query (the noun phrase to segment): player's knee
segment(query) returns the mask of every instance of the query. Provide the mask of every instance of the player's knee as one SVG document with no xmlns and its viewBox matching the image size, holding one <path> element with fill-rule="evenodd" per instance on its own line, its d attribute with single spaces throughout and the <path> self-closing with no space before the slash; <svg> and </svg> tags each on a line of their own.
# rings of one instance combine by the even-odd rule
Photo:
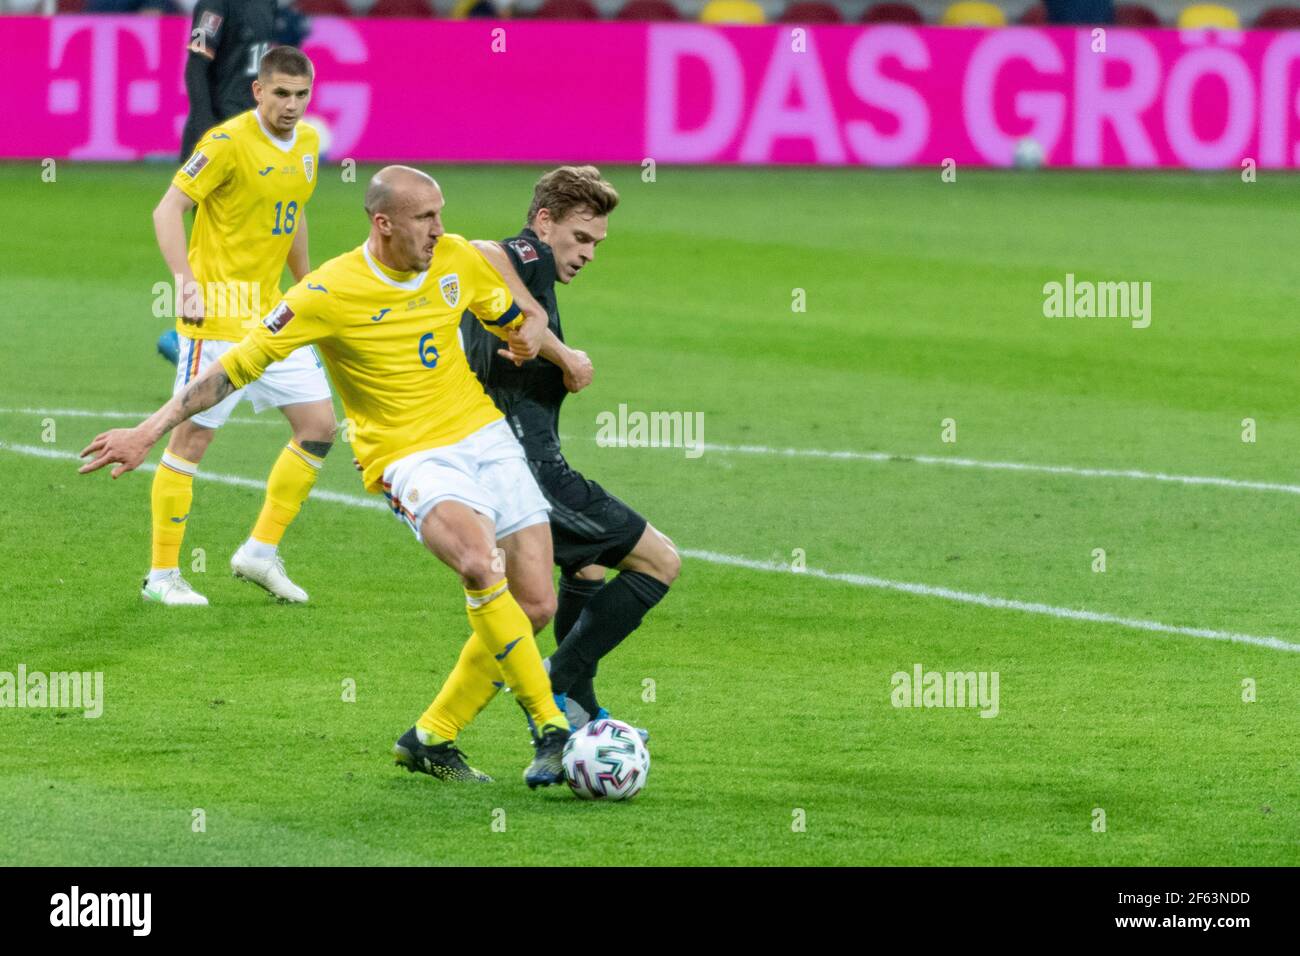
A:
<svg viewBox="0 0 1300 956">
<path fill-rule="evenodd" d="M 534 633 L 539 633 L 554 617 L 557 607 L 556 595 L 552 592 L 544 595 L 515 595 L 517 599 L 532 625 Z"/>
<path fill-rule="evenodd" d="M 651 546 L 646 549 L 645 561 L 648 566 L 648 572 L 666 585 L 671 585 L 679 576 L 681 568 L 681 559 L 671 539 L 655 528 L 650 538 Z"/>
<path fill-rule="evenodd" d="M 679 575 L 681 570 L 681 558 L 671 541 L 665 537 L 663 541 L 663 545 L 655 559 L 656 575 L 665 585 L 672 585 Z"/>
<path fill-rule="evenodd" d="M 457 555 L 454 560 L 455 569 L 469 589 L 482 590 L 502 580 L 502 574 L 491 552 L 472 549 Z"/>
<path fill-rule="evenodd" d="M 214 430 L 186 421 L 176 428 L 168 445 L 168 450 L 193 463 L 200 463 L 215 434 Z"/>
<path fill-rule="evenodd" d="M 294 440 L 306 450 L 321 457 L 328 451 L 334 440 L 338 428 L 334 415 L 332 406 L 325 401 L 315 405 L 300 406 L 291 419 Z M 315 452 L 311 446 L 319 446 L 324 448 L 324 452 Z"/>
</svg>

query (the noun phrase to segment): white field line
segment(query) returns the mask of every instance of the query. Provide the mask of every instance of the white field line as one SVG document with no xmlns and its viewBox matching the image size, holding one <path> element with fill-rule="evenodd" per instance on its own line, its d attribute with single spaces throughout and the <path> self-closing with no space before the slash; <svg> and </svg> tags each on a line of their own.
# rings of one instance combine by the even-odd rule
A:
<svg viewBox="0 0 1300 956">
<path fill-rule="evenodd" d="M 1300 485 L 1210 476 L 1186 475 L 1131 469 L 1095 468 L 971 459 L 967 458 L 857 451 L 704 443 L 703 450 L 726 454 L 744 454 L 794 458 L 926 465 L 1087 478 L 1105 478 L 1160 482 L 1193 486 L 1203 486 L 1300 495 Z M 36 408 L 0 408 L 0 414 L 23 414 L 112 419 L 138 422 L 148 417 L 153 412 L 129 412 Z M 230 418 L 230 424 L 284 426 L 281 417 L 269 415 L 261 418 Z M 595 441 L 595 436 L 579 436 L 584 440 Z M 567 441 L 574 436 L 564 436 Z"/>
<path fill-rule="evenodd" d="M 1177 626 L 1154 621 L 1003 598 L 988 595 L 851 573 L 839 573 L 810 568 L 797 572 L 782 563 L 756 560 L 704 550 L 684 549 L 680 553 L 686 557 L 711 563 L 762 572 L 811 577 L 866 588 L 886 590 L 1003 610 L 1008 610 L 1168 634 L 1253 645 L 1283 651 L 1300 652 L 1300 645 L 1270 636 L 1259 636 L 1212 629 Z M 378 498 L 314 489 L 311 494 L 312 498 L 356 507 L 389 510 Z M 78 457 L 72 452 L 0 441 L 0 450 L 43 458 L 76 461 Z M 199 476 L 204 480 L 262 491 L 265 487 L 264 481 L 200 471 Z M 158 466 L 146 463 L 138 470 L 153 471 Z"/>
<path fill-rule="evenodd" d="M 1284 651 L 1300 652 L 1300 644 L 1288 642 L 1275 637 L 1263 637 L 1211 629 L 1176 626 L 1148 620 L 1123 617 L 1107 613 L 1059 607 L 1035 602 L 1028 602 L 928 585 L 897 581 L 861 574 L 827 572 L 813 567 L 796 572 L 790 566 L 776 562 L 755 560 L 707 551 L 684 549 L 679 553 L 685 556 L 712 563 L 795 576 L 806 576 L 850 584 L 860 587 L 888 590 L 999 609 L 1112 625 L 1155 632 L 1256 645 Z"/>
<path fill-rule="evenodd" d="M 55 417 L 56 416 L 128 421 L 137 423 L 149 417 L 153 412 L 102 411 L 81 409 L 35 408 L 11 408 L 0 408 L 0 414 L 23 414 Z M 271 425 L 285 427 L 286 423 L 282 415 L 268 415 L 258 418 L 244 418 L 232 417 L 228 419 L 228 423 L 246 425 Z"/>
<path fill-rule="evenodd" d="M 906 463 L 1001 471 L 1022 472 L 1088 478 L 1113 478 L 1162 482 L 1196 486 L 1211 486 L 1245 490 L 1300 494 L 1300 485 L 1205 476 L 1185 475 L 1130 469 L 1093 468 L 920 455 L 903 455 L 881 452 L 837 451 L 797 448 L 780 448 L 757 445 L 727 445 L 703 443 L 703 450 L 725 453 L 853 461 Z"/>
<path fill-rule="evenodd" d="M 312 489 L 311 498 L 341 504 L 387 511 L 387 506 L 378 498 L 369 498 L 321 489 Z M 80 460 L 75 453 L 44 447 L 0 441 L 0 450 L 41 458 L 76 461 Z M 202 480 L 265 492 L 266 481 L 216 473 L 200 471 L 199 476 Z M 158 465 L 151 463 L 144 463 L 136 470 L 144 472 L 156 472 Z M 104 469 L 105 476 L 112 469 Z"/>
</svg>

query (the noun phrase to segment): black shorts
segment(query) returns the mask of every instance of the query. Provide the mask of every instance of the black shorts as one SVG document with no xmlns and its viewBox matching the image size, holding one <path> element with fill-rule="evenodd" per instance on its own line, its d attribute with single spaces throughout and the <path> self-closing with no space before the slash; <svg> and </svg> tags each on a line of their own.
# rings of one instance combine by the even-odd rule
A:
<svg viewBox="0 0 1300 956">
<path fill-rule="evenodd" d="M 551 461 L 529 460 L 529 465 L 552 509 L 549 516 L 553 540 L 555 564 L 566 574 L 571 574 L 588 565 L 615 567 L 633 550 L 647 526 L 647 520 L 621 500 L 568 466 L 562 458 Z"/>
</svg>

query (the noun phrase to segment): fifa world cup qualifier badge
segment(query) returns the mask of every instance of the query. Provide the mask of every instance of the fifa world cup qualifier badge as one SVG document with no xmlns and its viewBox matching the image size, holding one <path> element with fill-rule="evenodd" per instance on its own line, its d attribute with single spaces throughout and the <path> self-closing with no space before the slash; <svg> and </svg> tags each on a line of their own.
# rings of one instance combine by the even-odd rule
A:
<svg viewBox="0 0 1300 956">
<path fill-rule="evenodd" d="M 204 33 L 208 38 L 215 38 L 220 29 L 223 18 L 221 15 L 211 11 L 205 11 L 202 15 L 198 29 Z"/>
<path fill-rule="evenodd" d="M 288 324 L 294 316 L 294 312 L 287 304 L 282 302 L 264 319 L 264 325 L 272 334 L 276 334 Z"/>
<path fill-rule="evenodd" d="M 527 240 L 521 239 L 514 239 L 508 243 L 515 252 L 519 255 L 521 263 L 530 263 L 539 259 L 539 255 L 536 249 Z"/>
<path fill-rule="evenodd" d="M 209 160 L 205 154 L 197 150 L 183 168 L 183 172 L 192 179 L 196 178 L 199 172 L 208 164 Z"/>
</svg>

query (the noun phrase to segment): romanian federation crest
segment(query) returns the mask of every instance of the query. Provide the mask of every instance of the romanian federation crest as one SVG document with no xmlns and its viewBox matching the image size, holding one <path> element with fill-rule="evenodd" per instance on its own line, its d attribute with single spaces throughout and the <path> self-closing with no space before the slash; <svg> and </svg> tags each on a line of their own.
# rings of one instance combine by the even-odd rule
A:
<svg viewBox="0 0 1300 956">
<path fill-rule="evenodd" d="M 459 283 L 458 274 L 452 272 L 452 274 L 441 277 L 439 283 L 441 293 L 448 306 L 454 308 L 458 305 L 459 299 Z"/>
<path fill-rule="evenodd" d="M 314 158 L 313 154 L 305 154 L 302 158 L 303 166 L 306 180 L 311 183 L 314 173 Z"/>
</svg>

